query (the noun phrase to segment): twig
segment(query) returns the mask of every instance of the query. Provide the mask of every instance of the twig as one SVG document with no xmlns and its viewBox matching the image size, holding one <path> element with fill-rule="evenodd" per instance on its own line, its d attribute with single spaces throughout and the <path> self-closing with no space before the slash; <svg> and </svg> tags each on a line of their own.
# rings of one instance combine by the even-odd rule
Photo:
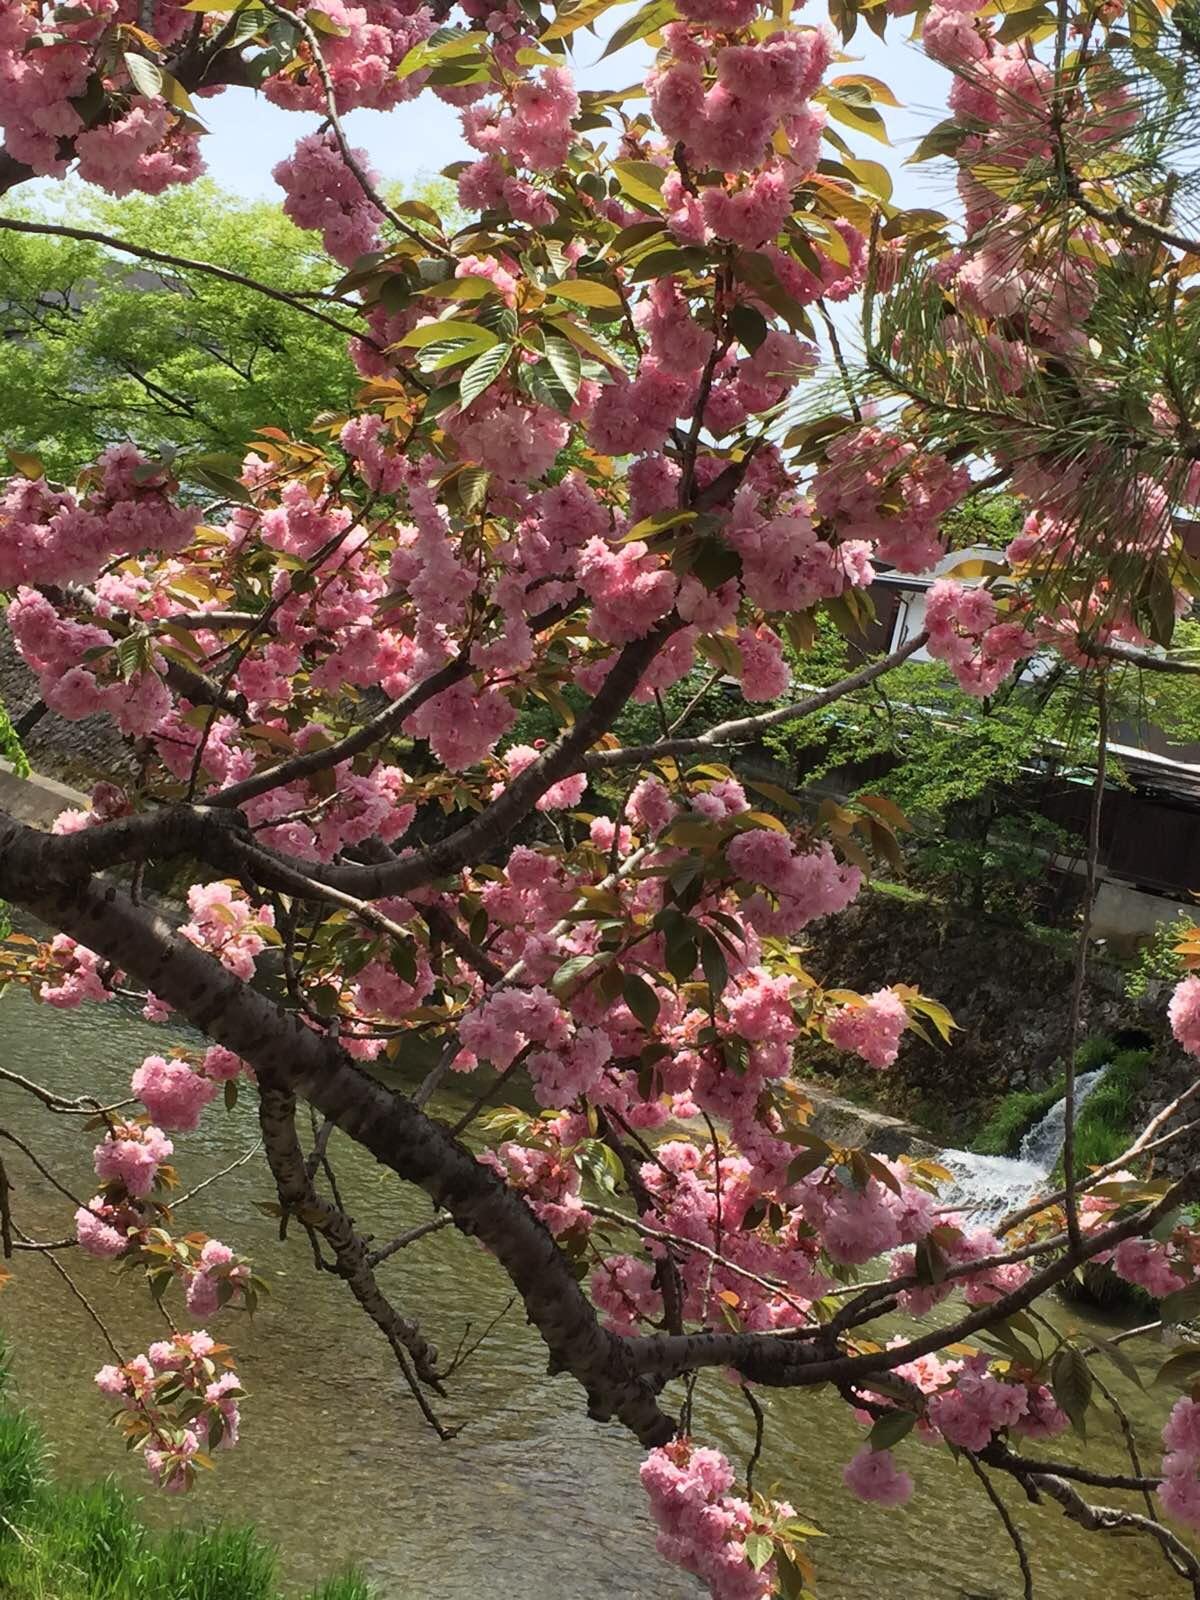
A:
<svg viewBox="0 0 1200 1600">
<path fill-rule="evenodd" d="M 532 1051 L 532 1044 L 526 1044 L 512 1061 L 477 1098 L 469 1109 L 453 1126 L 450 1131 L 452 1137 L 458 1138 L 485 1107 L 500 1088 L 510 1081 Z"/>
<path fill-rule="evenodd" d="M 0 1138 L 4 1138 L 17 1147 L 56 1190 L 78 1208 L 83 1206 L 82 1201 L 60 1182 L 23 1140 L 4 1128 L 0 1128 Z M 3 1200 L 4 1181 L 2 1167 L 0 1167 L 0 1204 Z"/>
<path fill-rule="evenodd" d="M 740 1385 L 741 1391 L 754 1418 L 755 1426 L 755 1442 L 746 1466 L 746 1498 L 752 1500 L 754 1473 L 761 1457 L 763 1447 L 765 1415 L 760 1403 L 750 1387 L 744 1382 Z"/>
<path fill-rule="evenodd" d="M 1156 1539 L 1163 1549 L 1177 1557 L 1191 1583 L 1194 1595 L 1200 1598 L 1200 1563 L 1190 1549 L 1168 1529 L 1156 1520 L 1139 1514 L 1089 1504 L 1060 1475 L 1035 1473 L 1028 1477 L 1033 1486 L 1058 1501 L 1070 1519 L 1089 1531 L 1119 1532 L 1126 1528 L 1145 1533 Z"/>
<path fill-rule="evenodd" d="M 171 1211 L 176 1210 L 207 1188 L 247 1163 L 263 1150 L 263 1142 L 261 1137 L 253 1146 L 225 1167 L 195 1185 L 183 1195 L 171 1202 Z"/>
<path fill-rule="evenodd" d="M 1067 1228 L 1072 1251 L 1078 1254 L 1081 1244 L 1076 1187 L 1075 1124 L 1076 1102 L 1075 1061 L 1096 886 L 1102 804 L 1106 776 L 1108 719 L 1106 682 L 1102 673 L 1097 681 L 1098 740 L 1095 778 L 1092 793 L 1087 842 L 1085 900 L 1078 938 L 1066 1044 L 1065 1076 L 1065 1116 L 1063 1150 L 1064 1194 Z"/>
<path fill-rule="evenodd" d="M 972 1451 L 963 1452 L 972 1470 L 975 1474 L 997 1513 L 1014 1547 L 1022 1575 L 1024 1600 L 1034 1600 L 1033 1576 L 1028 1557 L 1021 1535 L 1012 1517 L 985 1471 Z"/>
<path fill-rule="evenodd" d="M 388 1244 L 367 1255 L 367 1265 L 373 1269 L 398 1252 L 428 1235 L 439 1231 L 453 1224 L 453 1218 L 447 1213 L 441 1213 L 421 1224 L 417 1225 L 392 1239 Z"/>
<path fill-rule="evenodd" d="M 454 261 L 453 252 L 445 246 L 429 238 L 404 220 L 380 195 L 350 145 L 341 122 L 337 104 L 336 90 L 316 32 L 306 18 L 273 0 L 260 0 L 265 8 L 297 29 L 308 45 L 325 97 L 327 119 L 344 162 L 368 200 L 398 231 L 445 260 Z"/>
<path fill-rule="evenodd" d="M 381 346 L 363 329 L 354 327 L 322 312 L 294 295 L 227 268 L 211 263 L 132 244 L 126 240 L 94 230 L 14 218 L 0 217 L 0 228 L 21 233 L 60 236 L 83 242 L 95 242 L 122 253 L 185 270 L 195 271 L 246 287 L 321 322 L 339 332 L 379 350 Z"/>
<path fill-rule="evenodd" d="M 743 743 L 756 737 L 761 731 L 787 721 L 797 720 L 831 704 L 893 670 L 928 643 L 928 633 L 922 630 L 884 658 L 865 665 L 835 684 L 814 692 L 801 701 L 754 716 L 723 722 L 694 738 L 675 738 L 641 746 L 594 751 L 582 760 L 581 770 L 590 771 L 650 763 L 659 757 L 706 753 L 721 745 Z"/>
<path fill-rule="evenodd" d="M 87 1298 L 78 1287 L 70 1275 L 53 1254 L 47 1253 L 46 1260 L 65 1282 L 73 1295 L 81 1304 L 102 1335 L 107 1346 L 119 1365 L 125 1365 L 125 1359 L 103 1320 Z M 14 1224 L 14 1232 L 18 1238 L 28 1244 L 35 1243 Z"/>
</svg>

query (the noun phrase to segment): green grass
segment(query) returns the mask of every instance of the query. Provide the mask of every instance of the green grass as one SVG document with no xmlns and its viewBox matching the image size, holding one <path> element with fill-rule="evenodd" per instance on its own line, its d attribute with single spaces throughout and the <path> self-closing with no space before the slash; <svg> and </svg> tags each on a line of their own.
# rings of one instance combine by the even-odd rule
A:
<svg viewBox="0 0 1200 1600">
<path fill-rule="evenodd" d="M 218 1526 L 157 1536 L 145 1529 L 132 1502 L 111 1479 L 79 1489 L 56 1484 L 47 1473 L 45 1445 L 37 1427 L 10 1402 L 3 1352 L 0 1348 L 0 1595 L 5 1600 L 283 1600 L 276 1551 L 249 1528 Z M 356 1573 L 330 1578 L 310 1593 L 309 1600 L 374 1600 L 372 1589 Z"/>
<path fill-rule="evenodd" d="M 1065 1077 L 1061 1074 L 1046 1089 L 1038 1091 L 1013 1091 L 999 1101 L 971 1143 L 972 1150 L 983 1155 L 1011 1156 L 1017 1154 L 1024 1134 L 1045 1116 L 1065 1093 Z M 1106 1036 L 1096 1035 L 1088 1038 L 1077 1049 L 1075 1059 L 1077 1073 L 1092 1071 L 1107 1062 L 1116 1060 L 1114 1042 Z M 1077 1137 L 1093 1100 L 1102 1094 L 1112 1074 L 1110 1073 L 1085 1102 L 1077 1122 Z"/>
<path fill-rule="evenodd" d="M 1084 1101 L 1077 1117 L 1075 1143 L 1078 1168 L 1101 1166 L 1116 1159 L 1129 1145 L 1133 1132 L 1133 1107 L 1149 1073 L 1152 1057 L 1150 1051 L 1133 1049 L 1119 1052 L 1114 1056 L 1104 1077 Z"/>
<path fill-rule="evenodd" d="M 1046 1089 L 1039 1091 L 1012 1091 L 997 1104 L 972 1142 L 971 1148 L 978 1154 L 1004 1156 L 1016 1154 L 1025 1132 L 1039 1121 L 1063 1095 L 1066 1081 L 1060 1077 Z"/>
</svg>

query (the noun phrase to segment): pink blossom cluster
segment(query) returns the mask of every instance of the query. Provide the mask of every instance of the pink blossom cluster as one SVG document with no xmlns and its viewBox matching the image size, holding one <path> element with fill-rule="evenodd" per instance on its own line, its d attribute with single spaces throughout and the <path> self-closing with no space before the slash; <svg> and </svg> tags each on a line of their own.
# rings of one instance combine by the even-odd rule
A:
<svg viewBox="0 0 1200 1600">
<path fill-rule="evenodd" d="M 1029 1392 L 1023 1384 L 1001 1380 L 988 1371 L 988 1356 L 982 1354 L 966 1357 L 952 1388 L 940 1391 L 929 1398 L 926 1409 L 929 1422 L 945 1440 L 964 1449 L 979 1451 L 988 1445 L 995 1434 L 1017 1425 L 1029 1410 Z"/>
<path fill-rule="evenodd" d="M 119 196 L 135 190 L 157 194 L 169 184 L 191 181 L 201 169 L 196 135 L 164 100 L 128 94 L 132 84 L 124 68 L 113 68 L 100 49 L 110 45 L 112 24 L 138 22 L 137 0 L 84 0 L 69 7 L 48 8 L 32 0 L 13 0 L 0 10 L 0 126 L 5 154 L 42 176 L 62 176 L 69 166 L 72 144 L 79 159 L 79 175 Z M 95 72 L 103 89 L 119 93 L 119 102 L 107 101 L 103 115 L 86 126 L 80 107 Z M 157 39 L 166 46 L 175 40 L 192 21 L 180 7 L 170 7 L 156 24 Z"/>
<path fill-rule="evenodd" d="M 1200 1057 L 1200 976 L 1190 975 L 1181 980 L 1177 985 L 1168 1004 L 1168 1015 L 1174 1037 L 1189 1054 Z"/>
<path fill-rule="evenodd" d="M 410 0 L 366 0 L 359 6 L 343 0 L 323 0 L 322 11 L 331 26 L 321 29 L 321 53 L 332 83 L 336 107 L 341 114 L 361 106 L 382 112 L 415 96 L 426 82 L 427 73 L 420 70 L 401 76 L 398 69 L 410 51 L 426 40 L 436 25 L 430 8 Z M 266 78 L 262 87 L 266 99 L 287 110 L 326 112 L 325 86 L 312 61 L 307 43 L 301 42 L 299 53 L 302 70 L 296 71 L 293 63 Z"/>
<path fill-rule="evenodd" d="M 616 547 L 594 537 L 584 545 L 578 556 L 576 571 L 580 584 L 592 602 L 589 629 L 593 636 L 607 643 L 623 643 L 645 636 L 670 610 L 676 591 L 676 580 L 642 540 L 634 540 Z"/>
<path fill-rule="evenodd" d="M 90 582 L 112 558 L 151 551 L 171 554 L 182 550 L 191 540 L 200 517 L 195 507 L 173 505 L 170 481 L 164 469 L 159 471 L 129 443 L 109 446 L 94 469 L 92 487 L 80 496 L 67 489 L 50 488 L 45 479 L 13 478 L 0 501 L 0 590 L 12 591 L 26 585 Z"/>
<path fill-rule="evenodd" d="M 827 1019 L 826 1027 L 830 1041 L 840 1049 L 853 1052 L 873 1067 L 881 1069 L 892 1065 L 898 1056 L 901 1036 L 908 1025 L 908 1011 L 895 989 L 884 988 L 875 992 L 861 1005 L 846 1005 L 839 1008 Z"/>
<path fill-rule="evenodd" d="M 838 863 L 828 842 L 810 850 L 798 851 L 788 835 L 765 829 L 753 829 L 734 835 L 724 850 L 730 870 L 739 878 L 768 891 L 771 899 L 757 892 L 742 902 L 742 914 L 759 933 L 781 936 L 796 932 L 817 918 L 844 910 L 856 897 L 863 877 L 857 867 Z"/>
<path fill-rule="evenodd" d="M 112 1259 L 125 1253 L 130 1248 L 131 1238 L 141 1227 L 142 1219 L 135 1207 L 123 1202 L 113 1202 L 98 1194 L 77 1210 L 74 1217 L 77 1242 L 86 1253 L 98 1259 Z"/>
<path fill-rule="evenodd" d="M 195 884 L 188 890 L 187 901 L 191 919 L 180 927 L 180 934 L 198 947 L 209 951 L 230 971 L 245 981 L 253 976 L 255 959 L 266 946 L 265 931 L 274 929 L 274 911 L 268 906 L 252 906 L 245 894 L 226 881 L 218 881 L 205 884 Z"/>
<path fill-rule="evenodd" d="M 121 1365 L 106 1365 L 96 1374 L 95 1383 L 102 1394 L 119 1403 L 118 1422 L 132 1414 L 137 1419 L 129 1433 L 141 1449 L 152 1480 L 167 1492 L 178 1493 L 190 1488 L 196 1471 L 192 1460 L 200 1450 L 230 1449 L 239 1442 L 241 1383 L 226 1358 L 224 1372 L 217 1369 L 224 1352 L 205 1330 L 198 1330 L 152 1344 L 146 1352 Z"/>
<path fill-rule="evenodd" d="M 869 1445 L 864 1445 L 843 1470 L 843 1483 L 858 1499 L 891 1507 L 905 1504 L 912 1496 L 914 1485 L 910 1474 L 897 1467 L 891 1449 L 874 1449 Z"/>
<path fill-rule="evenodd" d="M 154 1123 L 163 1128 L 174 1131 L 192 1131 L 198 1127 L 202 1111 L 218 1093 L 218 1084 L 179 1059 L 166 1060 L 163 1056 L 149 1055 L 133 1073 L 131 1084 L 133 1092 L 142 1102 Z"/>
<path fill-rule="evenodd" d="M 793 503 L 777 515 L 765 515 L 753 491 L 742 491 L 738 495 L 724 535 L 742 559 L 741 581 L 747 598 L 767 612 L 787 613 L 808 610 L 820 600 L 838 598 L 849 588 L 864 588 L 874 581 L 870 544 L 860 540 L 831 541 L 820 536 L 805 505 Z"/>
<path fill-rule="evenodd" d="M 187 1280 L 186 1299 L 189 1314 L 198 1321 L 210 1318 L 225 1304 L 236 1303 L 250 1277 L 249 1265 L 237 1257 L 230 1247 L 211 1237 L 203 1243 L 194 1259 L 188 1261 L 185 1274 Z"/>
<path fill-rule="evenodd" d="M 1174 1519 L 1193 1529 L 1200 1529 L 1200 1403 L 1186 1395 L 1176 1402 L 1162 1431 L 1162 1439 L 1165 1453 L 1162 1465 L 1163 1479 L 1156 1492 L 1164 1511 Z"/>
<path fill-rule="evenodd" d="M 587 786 L 587 774 L 574 774 L 550 786 L 540 797 L 536 803 L 536 809 L 544 812 L 559 809 L 569 809 L 579 804 Z M 539 750 L 527 745 L 509 746 L 501 759 L 510 779 L 514 778 L 538 761 Z M 506 785 L 498 783 L 493 790 L 493 798 L 502 793 Z"/>
<path fill-rule="evenodd" d="M 332 132 L 309 134 L 299 140 L 291 156 L 274 166 L 272 176 L 285 192 L 284 211 L 299 227 L 321 232 L 326 252 L 344 266 L 352 266 L 357 259 L 377 247 L 381 217 L 344 158 Z M 378 180 L 364 151 L 354 150 L 354 156 L 373 184 Z"/>
<path fill-rule="evenodd" d="M 755 1515 L 748 1502 L 730 1493 L 734 1482 L 733 1467 L 720 1452 L 695 1445 L 681 1435 L 667 1445 L 652 1451 L 640 1469 L 640 1479 L 649 1497 L 651 1512 L 658 1527 L 657 1550 L 666 1560 L 706 1582 L 713 1600 L 767 1600 L 774 1589 L 774 1568 L 770 1561 L 757 1572 L 747 1556 L 746 1538 L 756 1527 Z M 782 1515 L 791 1515 L 791 1508 L 781 1504 L 776 1510 Z"/>
<path fill-rule="evenodd" d="M 872 1174 L 864 1185 L 856 1186 L 821 1168 L 810 1174 L 793 1190 L 794 1205 L 816 1234 L 819 1244 L 831 1260 L 841 1264 L 859 1265 L 900 1246 L 914 1244 L 930 1235 L 938 1220 L 931 1194 L 908 1181 L 902 1165 L 878 1158 L 891 1179 L 886 1182 Z"/>
<path fill-rule="evenodd" d="M 427 739 L 437 758 L 451 771 L 463 771 L 486 758 L 516 720 L 517 713 L 510 700 L 498 689 L 490 686 L 478 690 L 470 680 L 463 680 L 429 699 L 405 721 L 405 731 L 415 737 Z"/>
<path fill-rule="evenodd" d="M 929 634 L 928 652 L 949 665 L 962 689 L 980 698 L 991 694 L 1020 661 L 1032 655 L 1037 647 L 1034 638 L 1019 621 L 1001 621 L 994 596 L 983 587 L 965 585 L 951 579 L 938 579 L 928 592 L 925 621 Z"/>
<path fill-rule="evenodd" d="M 880 427 L 869 425 L 839 434 L 826 448 L 826 461 L 815 476 L 811 493 L 816 513 L 835 527 L 841 536 L 872 541 L 877 557 L 906 571 L 921 572 L 937 564 L 946 551 L 938 529 L 942 518 L 968 491 L 970 476 L 964 466 L 953 466 L 940 456 L 923 454 L 917 446 Z"/>
<path fill-rule="evenodd" d="M 511 390 L 490 390 L 464 410 L 446 413 L 442 420 L 464 459 L 479 463 L 499 478 L 517 484 L 529 484 L 545 477 L 569 438 L 568 420 L 546 406 L 529 400 Z"/>
<path fill-rule="evenodd" d="M 173 1153 L 173 1144 L 159 1128 L 141 1123 L 128 1121 L 114 1123 L 94 1152 L 94 1169 L 103 1183 L 113 1185 L 127 1196 L 137 1199 L 146 1197 L 155 1185 L 161 1167 Z"/>
<path fill-rule="evenodd" d="M 901 1306 L 912 1315 L 923 1315 L 950 1295 L 956 1288 L 961 1290 L 968 1304 L 979 1305 L 991 1303 L 1023 1285 L 1029 1277 L 1029 1264 L 1021 1262 L 992 1266 L 984 1264 L 1005 1252 L 1001 1240 L 986 1226 L 971 1227 L 954 1213 L 940 1218 L 938 1227 L 930 1232 L 932 1241 L 948 1268 L 964 1268 L 980 1262 L 979 1269 L 941 1282 L 903 1290 L 899 1296 Z M 906 1250 L 893 1258 L 892 1271 L 894 1277 L 908 1276 L 914 1272 L 916 1265 L 914 1253 Z"/>
<path fill-rule="evenodd" d="M 1113 1270 L 1119 1277 L 1144 1289 L 1157 1300 L 1188 1286 L 1191 1274 L 1180 1270 L 1186 1263 L 1186 1257 L 1175 1239 L 1162 1241 L 1139 1238 L 1121 1240 L 1107 1259 Z"/>
<path fill-rule="evenodd" d="M 813 169 L 823 117 L 809 103 L 834 54 L 831 36 L 823 30 L 786 30 L 753 44 L 717 44 L 683 21 L 664 28 L 664 64 L 655 67 L 648 81 L 655 122 L 668 141 L 684 143 L 689 164 L 697 170 L 731 174 L 751 173 L 765 165 L 776 129 L 782 129 L 791 155 L 768 166 L 742 187 L 705 188 L 696 207 L 706 226 L 719 235 L 753 247 L 779 230 L 790 206 L 790 188 Z M 692 20 L 705 22 L 718 35 L 742 23 L 707 15 Z M 696 239 L 694 213 L 684 204 L 686 232 Z M 735 7 L 748 21 L 755 8 L 735 0 Z M 705 71 L 715 67 L 715 83 L 705 88 Z M 712 12 L 718 8 L 701 5 L 695 10 Z"/>
<path fill-rule="evenodd" d="M 581 1199 L 582 1176 L 577 1154 L 588 1135 L 587 1119 L 565 1111 L 552 1119 L 542 1118 L 524 1135 L 524 1142 L 506 1140 L 493 1152 L 484 1152 L 482 1158 L 507 1180 L 508 1185 L 524 1195 L 532 1210 L 556 1237 L 587 1231 L 594 1220 Z"/>
<path fill-rule="evenodd" d="M 481 153 L 480 159 L 466 167 L 457 180 L 460 204 L 472 211 L 506 210 L 515 218 L 537 228 L 554 222 L 558 211 L 547 193 L 520 174 L 549 174 L 565 163 L 574 135 L 572 122 L 580 107 L 571 72 L 565 67 L 551 66 L 507 85 L 501 104 L 474 103 L 462 111 L 463 134 L 468 144 Z"/>
<path fill-rule="evenodd" d="M 105 964 L 100 956 L 80 945 L 68 935 L 58 934 L 50 942 L 49 951 L 53 966 L 54 982 L 41 984 L 39 999 L 59 1009 L 72 1009 L 87 1001 L 106 1002 L 114 997 L 104 974 Z"/>
<path fill-rule="evenodd" d="M 75 138 L 78 176 L 121 198 L 135 191 L 156 195 L 173 185 L 191 182 L 203 172 L 198 133 L 188 128 L 163 100 L 136 95 L 123 115 L 78 133 Z"/>
</svg>

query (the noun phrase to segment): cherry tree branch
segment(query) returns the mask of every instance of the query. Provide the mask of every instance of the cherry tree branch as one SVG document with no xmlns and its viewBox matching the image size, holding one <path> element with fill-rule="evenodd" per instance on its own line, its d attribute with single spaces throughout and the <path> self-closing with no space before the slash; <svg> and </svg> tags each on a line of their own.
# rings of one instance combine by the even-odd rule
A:
<svg viewBox="0 0 1200 1600">
<path fill-rule="evenodd" d="M 549 1350 L 551 1372 L 569 1371 L 587 1393 L 589 1414 L 599 1421 L 616 1417 L 646 1445 L 665 1443 L 675 1432 L 676 1422 L 657 1405 L 654 1386 L 636 1372 L 625 1342 L 602 1329 L 565 1256 L 522 1199 L 441 1124 L 423 1114 L 404 1097 L 364 1074 L 332 1038 L 321 1036 L 178 935 L 148 907 L 136 906 L 116 885 L 85 881 L 56 885 L 46 876 L 47 847 L 55 839 L 14 823 L 0 827 L 0 893 L 120 966 L 204 1033 L 248 1061 L 265 1080 L 310 1103 L 403 1180 L 422 1188 L 465 1234 L 479 1237 L 509 1277 Z"/>
<path fill-rule="evenodd" d="M 751 741 L 768 728 L 809 715 L 868 685 L 901 665 L 928 642 L 928 633 L 922 630 L 883 658 L 865 665 L 834 684 L 813 693 L 800 701 L 762 713 L 721 723 L 694 738 L 670 738 L 646 745 L 593 752 L 582 764 L 585 771 L 604 770 L 646 764 L 660 757 L 705 754 L 717 747 Z"/>
</svg>

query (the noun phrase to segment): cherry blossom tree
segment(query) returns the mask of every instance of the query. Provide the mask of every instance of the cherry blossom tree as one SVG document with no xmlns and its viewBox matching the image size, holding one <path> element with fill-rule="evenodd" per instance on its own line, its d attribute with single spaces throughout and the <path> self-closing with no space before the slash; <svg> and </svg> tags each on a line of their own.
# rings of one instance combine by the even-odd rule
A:
<svg viewBox="0 0 1200 1600">
<path fill-rule="evenodd" d="M 886 801 L 822 809 L 735 776 L 736 749 L 878 679 L 923 646 L 984 697 L 1034 653 L 1058 651 L 1099 705 L 1092 864 L 1103 796 L 1106 687 L 1113 673 L 1187 665 L 1159 654 L 1197 587 L 1183 541 L 1200 486 L 1189 122 L 1198 50 L 1188 22 L 1138 0 L 1026 7 L 831 3 L 828 19 L 750 0 L 479 4 L 328 0 L 302 12 L 271 0 L 7 0 L 0 8 L 0 183 L 74 173 L 117 196 L 191 182 L 203 167 L 203 110 L 232 84 L 324 119 L 276 170 L 288 212 L 345 270 L 330 294 L 268 293 L 345 334 L 363 382 L 352 414 L 317 417 L 305 438 L 266 428 L 205 504 L 178 493 L 174 466 L 118 444 L 61 486 L 17 442 L 0 520 L 0 577 L 13 635 L 49 706 L 69 718 L 105 711 L 142 754 L 137 785 L 106 785 L 44 834 L 3 818 L 0 895 L 56 930 L 49 944 L 9 944 L 6 973 L 51 1006 L 94 1005 L 137 990 L 150 1020 L 186 1020 L 209 1046 L 131 1063 L 134 1110 L 54 1095 L 6 1065 L 0 1076 L 56 1112 L 99 1114 L 95 1195 L 74 1217 L 81 1252 L 122 1263 L 197 1324 L 255 1302 L 254 1268 L 223 1241 L 179 1232 L 168 1183 L 216 1097 L 253 1092 L 283 1220 L 304 1229 L 379 1330 L 437 1432 L 452 1371 L 384 1282 L 405 1238 L 373 1250 L 327 1180 L 326 1141 L 337 1128 L 433 1203 L 432 1221 L 479 1239 L 594 1421 L 626 1429 L 667 1558 L 722 1600 L 808 1593 L 807 1527 L 790 1504 L 735 1488 L 736 1466 L 691 1433 L 690 1383 L 715 1367 L 756 1388 L 832 1389 L 863 1422 L 864 1446 L 844 1468 L 847 1492 L 897 1507 L 911 1496 L 907 1434 L 964 1454 L 986 1487 L 1005 1474 L 1091 1530 L 1141 1533 L 1200 1595 L 1200 1563 L 1171 1524 L 1200 1527 L 1200 1346 L 1171 1347 L 1161 1469 L 1112 1474 L 1058 1460 L 1048 1439 L 1087 1417 L 1094 1356 L 1038 1319 L 1036 1304 L 1086 1261 L 1102 1261 L 1163 1300 L 1147 1341 L 1197 1308 L 1200 1173 L 1166 1182 L 1153 1167 L 1191 1091 L 1160 1112 L 1110 1168 L 1079 1170 L 1069 1074 L 1064 1185 L 991 1229 L 944 1208 L 937 1166 L 833 1147 L 810 1130 L 801 1083 L 806 1042 L 824 1040 L 886 1071 L 912 1030 L 952 1037 L 951 1018 L 901 977 L 864 996 L 805 970 L 795 940 L 808 924 L 846 908 L 902 820 Z M 788 701 L 784 642 L 803 654 L 820 612 L 858 639 L 876 560 L 927 570 L 942 556 L 945 513 L 1003 481 L 1026 515 L 1002 569 L 937 581 L 924 634 L 826 688 Z M 239 1436 L 235 1351 L 198 1326 L 103 1367 L 96 1381 L 164 1489 L 187 1488 L 198 1460 Z M 893 204 L 891 175 L 860 146 L 886 137 L 887 85 L 845 67 L 856 27 L 903 39 L 909 12 L 949 85 L 949 112 L 916 153 L 953 163 L 958 199 L 947 215 Z M 388 203 L 340 120 L 356 106 L 386 111 L 420 94 L 457 106 L 473 159 L 452 170 L 468 222 L 452 233 L 424 202 Z M 629 699 L 653 704 L 697 667 L 740 681 L 746 714 L 623 747 L 612 730 Z M 578 89 L 571 46 L 602 19 L 609 50 L 642 43 L 645 94 Z M 1176 1037 L 1200 1056 L 1200 978 L 1185 979 L 1170 1006 Z M 147 868 L 186 884 L 186 918 L 158 916 L 140 892 Z M 454 1127 L 428 1109 L 449 1073 L 479 1092 Z M 519 712 L 540 701 L 560 723 L 541 748 L 513 740 Z M 1073 1059 L 1087 949 L 1085 916 L 1074 989 L 1064 1005 L 1064 1058 Z M 416 1089 L 384 1086 L 371 1064 L 429 1062 Z M 169 267 L 172 253 L 112 236 L 101 242 Z M 71 226 L 0 216 L 0 228 L 72 236 Z M 2 1204 L 5 1249 L 39 1248 Z M 304 1102 L 321 1129 L 308 1150 L 295 1117 Z M 910 1330 L 884 1343 L 879 1320 L 900 1313 Z"/>
</svg>

